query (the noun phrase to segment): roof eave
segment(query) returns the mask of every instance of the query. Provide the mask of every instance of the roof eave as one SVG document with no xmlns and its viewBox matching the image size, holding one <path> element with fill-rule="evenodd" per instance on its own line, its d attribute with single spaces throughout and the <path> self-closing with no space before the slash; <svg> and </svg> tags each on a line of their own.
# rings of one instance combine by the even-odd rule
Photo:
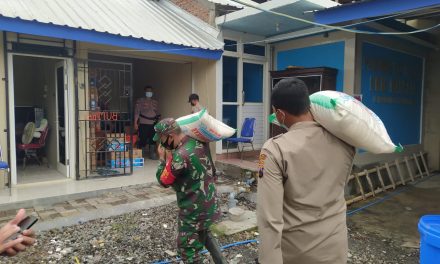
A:
<svg viewBox="0 0 440 264">
<path fill-rule="evenodd" d="M 220 59 L 223 52 L 221 48 L 217 49 L 213 49 L 197 47 L 189 47 L 175 44 L 124 36 L 101 32 L 51 24 L 25 20 L 18 18 L 13 18 L 0 16 L 0 30 L 34 35 L 81 41 L 106 45 L 129 48 L 134 50 L 165 53 L 214 60 Z"/>
</svg>

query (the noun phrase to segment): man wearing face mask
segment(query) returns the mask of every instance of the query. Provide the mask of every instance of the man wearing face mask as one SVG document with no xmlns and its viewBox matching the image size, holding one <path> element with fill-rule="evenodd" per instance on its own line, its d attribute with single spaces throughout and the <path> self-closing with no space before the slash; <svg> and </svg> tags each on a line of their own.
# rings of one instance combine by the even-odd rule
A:
<svg viewBox="0 0 440 264">
<path fill-rule="evenodd" d="M 279 123 L 289 129 L 287 132 L 270 139 L 264 145 L 260 153 L 257 210 L 258 229 L 260 233 L 259 256 L 259 262 L 265 264 L 299 263 L 304 264 L 343 264 L 347 263 L 348 243 L 346 221 L 346 203 L 344 197 L 344 187 L 351 170 L 355 151 L 353 147 L 340 140 L 315 122 L 310 111 L 310 104 L 308 90 L 304 82 L 296 78 L 289 78 L 280 81 L 273 89 L 271 98 L 273 110 Z"/>
<path fill-rule="evenodd" d="M 143 149 L 145 154 L 147 152 L 150 159 L 157 159 L 155 149 L 155 145 L 152 139 L 154 135 L 154 125 L 157 120 L 160 116 L 158 110 L 158 102 L 152 98 L 153 96 L 153 90 L 151 86 L 148 85 L 144 87 L 144 97 L 140 98 L 136 101 L 134 115 L 134 127 L 138 132 L 138 148 Z"/>
<path fill-rule="evenodd" d="M 227 263 L 221 253 L 218 243 L 209 231 L 209 227 L 220 217 L 220 213 L 215 183 L 215 169 L 207 144 L 187 136 L 183 134 L 179 126 L 175 120 L 171 118 L 166 118 L 157 123 L 154 128 L 156 133 L 153 140 L 161 142 L 158 149 L 160 164 L 157 170 L 156 175 L 158 181 L 162 186 L 167 187 L 171 186 L 175 190 L 179 209 L 178 220 L 178 230 L 177 243 L 178 251 L 184 263 L 202 263 L 198 253 L 205 246 L 210 253 L 215 263 Z"/>
</svg>

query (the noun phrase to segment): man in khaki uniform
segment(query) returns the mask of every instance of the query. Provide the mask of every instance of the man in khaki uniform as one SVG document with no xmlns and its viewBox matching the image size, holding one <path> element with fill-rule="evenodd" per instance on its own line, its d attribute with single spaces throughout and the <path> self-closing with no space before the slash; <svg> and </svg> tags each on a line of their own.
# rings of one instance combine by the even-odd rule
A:
<svg viewBox="0 0 440 264">
<path fill-rule="evenodd" d="M 290 78 L 280 81 L 274 88 L 272 94 L 272 106 L 279 123 L 284 127 L 288 128 L 288 132 L 268 140 L 264 145 L 260 155 L 257 210 L 258 226 L 260 234 L 259 255 L 259 262 L 265 264 L 297 264 L 338 264 L 347 262 L 348 244 L 346 221 L 346 203 L 344 197 L 344 188 L 351 169 L 354 156 L 354 148 L 334 136 L 314 121 L 310 111 L 310 104 L 308 91 L 304 82 L 296 78 Z"/>
<path fill-rule="evenodd" d="M 143 149 L 148 147 L 146 151 L 150 159 L 157 159 L 155 152 L 156 148 L 153 139 L 155 133 L 154 128 L 154 124 L 158 121 L 159 115 L 158 107 L 158 103 L 153 97 L 153 90 L 151 86 L 148 85 L 144 87 L 144 96 L 136 100 L 134 115 L 134 122 L 135 130 L 138 130 L 138 135 L 139 139 L 138 144 L 138 148 Z"/>
</svg>

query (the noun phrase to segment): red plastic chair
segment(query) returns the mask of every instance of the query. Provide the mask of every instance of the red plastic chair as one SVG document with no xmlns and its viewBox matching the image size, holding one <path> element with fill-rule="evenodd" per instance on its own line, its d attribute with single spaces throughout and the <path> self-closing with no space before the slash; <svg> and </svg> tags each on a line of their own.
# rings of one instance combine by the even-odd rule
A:
<svg viewBox="0 0 440 264">
<path fill-rule="evenodd" d="M 34 159 L 41 165 L 41 163 L 38 157 L 37 152 L 37 151 L 45 146 L 46 140 L 48 133 L 49 129 L 48 125 L 41 133 L 41 135 L 37 142 L 35 143 L 32 142 L 28 144 L 17 144 L 17 149 L 23 151 L 24 151 L 25 155 L 23 161 L 23 169 L 25 169 L 26 164 L 26 160 L 29 159 L 33 158 Z"/>
</svg>

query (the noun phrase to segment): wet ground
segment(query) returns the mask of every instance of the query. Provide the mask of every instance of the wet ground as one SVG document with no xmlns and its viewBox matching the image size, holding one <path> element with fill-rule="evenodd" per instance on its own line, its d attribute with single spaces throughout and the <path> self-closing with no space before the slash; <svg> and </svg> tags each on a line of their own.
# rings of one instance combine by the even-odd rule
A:
<svg viewBox="0 0 440 264">
<path fill-rule="evenodd" d="M 377 234 L 393 241 L 393 243 L 401 245 L 405 247 L 417 247 L 419 243 L 419 232 L 417 226 L 421 216 L 429 214 L 440 214 L 440 175 L 436 175 L 428 178 L 426 177 L 415 183 L 398 188 L 395 192 L 382 195 L 378 198 L 355 204 L 354 206 L 349 207 L 349 211 L 376 202 L 378 203 L 348 217 L 355 228 L 360 228 L 366 232 L 373 234 Z"/>
</svg>

